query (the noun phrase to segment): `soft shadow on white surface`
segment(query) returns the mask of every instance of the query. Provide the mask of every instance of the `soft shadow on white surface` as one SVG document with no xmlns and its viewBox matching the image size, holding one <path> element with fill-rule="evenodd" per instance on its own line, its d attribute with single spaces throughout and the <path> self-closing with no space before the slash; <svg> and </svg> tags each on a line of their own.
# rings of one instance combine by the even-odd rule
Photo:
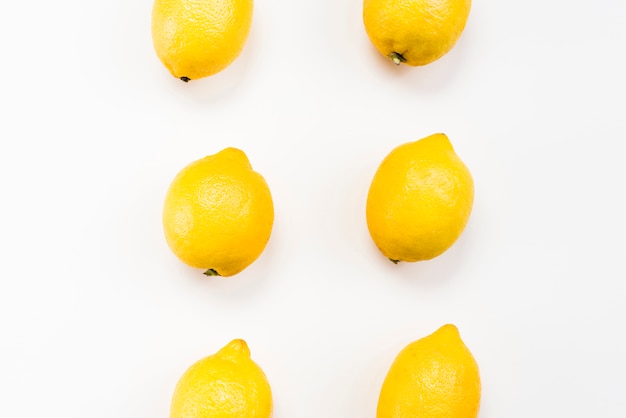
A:
<svg viewBox="0 0 626 418">
<path fill-rule="evenodd" d="M 162 80 L 154 80 L 160 85 L 162 84 L 166 86 L 168 94 L 172 95 L 171 100 L 179 100 L 184 102 L 188 102 L 191 106 L 205 106 L 211 104 L 217 104 L 237 95 L 237 90 L 245 88 L 245 79 L 256 65 L 253 64 L 255 51 L 259 37 L 255 35 L 253 29 L 250 38 L 241 54 L 226 68 L 218 73 L 201 79 L 184 82 L 173 77 L 164 66 L 161 76 Z"/>
</svg>

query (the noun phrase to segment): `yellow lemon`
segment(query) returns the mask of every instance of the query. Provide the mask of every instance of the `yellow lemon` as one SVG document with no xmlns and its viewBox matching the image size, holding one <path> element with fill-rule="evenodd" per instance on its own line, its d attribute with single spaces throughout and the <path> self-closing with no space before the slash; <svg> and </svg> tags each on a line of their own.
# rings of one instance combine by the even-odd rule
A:
<svg viewBox="0 0 626 418">
<path fill-rule="evenodd" d="M 477 418 L 480 406 L 481 386 L 479 369 L 475 359 L 460 337 L 457 327 L 451 324 L 446 324 L 430 335 L 411 343 L 401 350 L 393 362 L 383 382 L 377 406 L 377 418 Z"/>
<path fill-rule="evenodd" d="M 377 50 L 397 64 L 404 63 L 413 66 L 420 66 L 428 64 L 440 58 L 451 50 L 464 30 L 471 6 L 471 0 L 363 0 L 363 20 L 367 35 Z"/>
<path fill-rule="evenodd" d="M 242 150 L 231 147 L 191 163 L 182 169 L 175 177 L 166 193 L 162 218 L 166 241 L 175 255 L 189 266 L 205 269 L 207 275 L 231 276 L 242 271 L 261 255 L 269 239 L 273 225 L 274 215 L 273 200 L 268 186 L 264 178 L 253 170 L 246 155 Z"/>
<path fill-rule="evenodd" d="M 455 152 L 446 134 L 439 133 L 396 147 L 384 159 L 376 171 L 369 189 L 366 205 L 366 217 L 368 229 L 375 244 L 385 256 L 395 262 L 402 261 L 414 262 L 431 259 L 443 253 L 458 239 L 467 224 L 473 204 L 474 192 L 473 179 L 468 169 Z"/>
<path fill-rule="evenodd" d="M 263 371 L 250 357 L 250 351 L 245 341 L 241 339 L 235 339 L 216 353 L 200 360 L 187 369 L 179 380 L 175 388 L 170 409 L 170 418 L 269 418 L 272 414 L 272 395 L 270 385 Z"/>
<path fill-rule="evenodd" d="M 172 75 L 186 82 L 190 80 L 198 79 L 218 73 L 231 64 L 241 53 L 248 37 L 252 20 L 253 0 L 154 0 L 152 15 L 152 37 L 156 54 Z"/>
</svg>

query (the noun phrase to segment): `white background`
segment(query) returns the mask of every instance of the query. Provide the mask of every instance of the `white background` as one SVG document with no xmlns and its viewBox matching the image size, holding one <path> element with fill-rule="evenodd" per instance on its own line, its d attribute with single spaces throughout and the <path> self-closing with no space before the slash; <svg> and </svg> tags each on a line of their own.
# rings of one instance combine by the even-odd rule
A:
<svg viewBox="0 0 626 418">
<path fill-rule="evenodd" d="M 166 418 L 175 381 L 191 363 L 218 350 L 234 337 L 247 340 L 254 360 L 265 370 L 274 393 L 274 418 L 374 418 L 380 385 L 391 362 L 402 347 L 449 322 L 455 324 L 480 365 L 483 387 L 480 418 L 577 417 L 626 417 L 625 198 L 626 3 L 620 0 L 592 2 L 475 0 L 464 34 L 450 54 L 425 68 L 395 67 L 372 49 L 361 22 L 361 0 L 256 0 L 252 30 L 242 55 L 219 75 L 185 84 L 170 75 L 153 52 L 150 30 L 151 0 L 3 2 L 1 7 L 0 229 L 0 417 Z M 233 278 L 209 278 L 175 260 L 164 240 L 160 221 L 164 193 L 175 174 L 186 164 L 228 146 L 240 147 L 271 187 L 276 211 L 273 233 L 264 254 L 246 270 Z M 471 219 L 463 235 L 447 253 L 428 262 L 393 265 L 378 252 L 367 233 L 364 208 L 368 187 L 377 165 L 394 146 L 444 131 L 473 174 L 477 192 Z"/>
</svg>

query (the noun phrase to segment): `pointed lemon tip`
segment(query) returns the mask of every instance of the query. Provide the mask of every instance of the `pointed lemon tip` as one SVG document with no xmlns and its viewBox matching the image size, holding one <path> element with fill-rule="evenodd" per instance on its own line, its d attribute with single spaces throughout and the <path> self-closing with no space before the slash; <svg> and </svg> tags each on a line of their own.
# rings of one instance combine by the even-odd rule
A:
<svg viewBox="0 0 626 418">
<path fill-rule="evenodd" d="M 439 133 L 435 133 L 423 138 L 419 141 L 425 141 L 436 143 L 450 143 L 449 137 L 444 133 L 440 132 Z"/>
<path fill-rule="evenodd" d="M 456 325 L 452 324 L 449 323 L 442 326 L 433 334 L 446 338 L 460 338 L 460 334 L 458 329 Z"/>
<path fill-rule="evenodd" d="M 425 137 L 413 142 L 413 146 L 419 147 L 425 149 L 435 150 L 442 151 L 454 151 L 452 144 L 448 136 L 444 133 L 436 133 Z"/>
<path fill-rule="evenodd" d="M 221 349 L 218 353 L 220 356 L 227 357 L 250 357 L 250 351 L 248 346 L 246 342 L 242 339 L 234 339 Z"/>
<path fill-rule="evenodd" d="M 458 327 L 455 325 L 451 323 L 448 323 L 440 327 L 440 330 L 445 330 L 451 332 L 458 332 Z"/>
<path fill-rule="evenodd" d="M 245 152 L 239 148 L 233 147 L 227 147 L 222 150 L 216 154 L 222 157 L 227 158 L 228 160 L 236 162 L 242 164 L 247 167 L 251 165 Z"/>
</svg>

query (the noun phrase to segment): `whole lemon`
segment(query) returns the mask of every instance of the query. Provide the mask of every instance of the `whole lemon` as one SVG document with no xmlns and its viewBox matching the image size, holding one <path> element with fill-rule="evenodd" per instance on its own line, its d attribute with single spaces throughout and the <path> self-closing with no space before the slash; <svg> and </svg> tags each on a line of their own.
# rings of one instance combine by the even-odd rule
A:
<svg viewBox="0 0 626 418">
<path fill-rule="evenodd" d="M 414 262 L 431 259 L 443 253 L 459 238 L 467 223 L 473 206 L 474 192 L 473 179 L 469 170 L 456 154 L 446 134 L 439 133 L 396 147 L 384 159 L 376 171 L 369 189 L 366 205 L 366 217 L 368 229 L 375 244 L 385 256 L 395 262 L 402 261 Z"/>
<path fill-rule="evenodd" d="M 430 335 L 409 344 L 399 353 L 393 362 L 383 382 L 377 406 L 377 418 L 414 418 L 418 417 L 437 418 L 477 418 L 480 406 L 481 388 L 479 369 L 475 359 L 460 337 L 457 327 L 451 324 L 446 324 Z"/>
<path fill-rule="evenodd" d="M 154 48 L 159 58 L 172 75 L 186 82 L 216 74 L 231 64 L 241 53 L 248 37 L 252 21 L 253 7 L 253 0 L 154 0 L 152 12 L 152 35 Z"/>
<path fill-rule="evenodd" d="M 241 339 L 235 339 L 217 352 L 196 362 L 186 370 L 176 385 L 171 403 L 170 418 L 269 418 L 272 414 L 272 395 L 270 385 L 263 371 L 250 357 L 250 352 L 246 342 Z"/>
<path fill-rule="evenodd" d="M 452 49 L 464 30 L 469 14 L 471 6 L 471 0 L 363 0 L 363 20 L 367 35 L 375 47 L 383 56 L 387 57 L 397 64 L 404 63 L 413 66 L 420 66 L 428 64 L 442 57 Z"/>
<path fill-rule="evenodd" d="M 162 218 L 166 241 L 175 255 L 185 263 L 193 267 L 205 269 L 207 275 L 231 276 L 242 271 L 261 255 L 270 237 L 273 225 L 274 215 L 273 200 L 268 186 L 264 178 L 253 170 L 246 155 L 242 150 L 230 147 L 191 163 L 182 169 L 173 180 L 166 193 Z"/>
</svg>

